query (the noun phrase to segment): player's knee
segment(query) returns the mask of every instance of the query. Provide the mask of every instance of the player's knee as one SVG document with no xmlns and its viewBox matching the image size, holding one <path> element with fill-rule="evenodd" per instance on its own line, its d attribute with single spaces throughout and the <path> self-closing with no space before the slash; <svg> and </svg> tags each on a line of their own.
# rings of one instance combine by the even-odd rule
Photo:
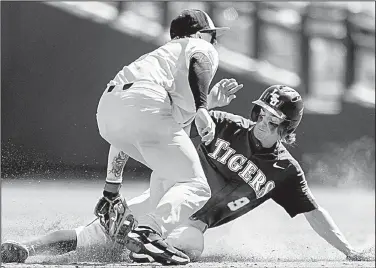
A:
<svg viewBox="0 0 376 268">
<path fill-rule="evenodd" d="M 197 261 L 202 254 L 203 252 L 203 250 L 193 249 L 187 249 L 185 250 L 180 250 L 183 252 L 189 257 L 191 262 L 193 262 Z"/>
<path fill-rule="evenodd" d="M 75 229 L 77 240 L 77 249 L 82 248 L 86 248 L 96 246 L 106 247 L 112 245 L 112 241 L 104 230 L 103 226 L 98 222 L 100 221 L 96 221 L 88 226 L 85 226 L 79 227 Z"/>
<path fill-rule="evenodd" d="M 182 226 L 177 228 L 171 233 L 167 239 L 167 242 L 183 252 L 188 255 L 191 261 L 196 261 L 202 254 L 204 250 L 204 237 L 202 231 L 194 227 L 190 226 Z"/>
</svg>

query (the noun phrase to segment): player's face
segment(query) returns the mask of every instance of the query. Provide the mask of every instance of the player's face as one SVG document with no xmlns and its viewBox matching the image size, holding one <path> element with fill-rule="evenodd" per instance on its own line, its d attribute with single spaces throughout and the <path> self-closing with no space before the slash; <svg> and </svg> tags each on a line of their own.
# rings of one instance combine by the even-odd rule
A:
<svg viewBox="0 0 376 268">
<path fill-rule="evenodd" d="M 201 32 L 201 35 L 204 40 L 212 44 L 212 45 L 216 45 L 217 43 L 216 31 L 212 31 L 210 32 Z"/>
<path fill-rule="evenodd" d="M 273 145 L 276 142 L 280 139 L 278 129 L 283 120 L 277 117 L 268 111 L 261 108 L 260 114 L 259 115 L 258 120 L 254 128 L 254 134 L 257 139 L 263 144 L 265 144 L 264 143 Z"/>
</svg>

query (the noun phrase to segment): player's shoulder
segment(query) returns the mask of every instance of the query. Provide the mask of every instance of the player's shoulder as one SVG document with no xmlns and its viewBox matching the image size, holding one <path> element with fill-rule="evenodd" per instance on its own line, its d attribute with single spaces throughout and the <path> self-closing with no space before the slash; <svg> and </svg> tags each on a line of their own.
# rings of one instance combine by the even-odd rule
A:
<svg viewBox="0 0 376 268">
<path fill-rule="evenodd" d="M 214 118 L 217 123 L 224 123 L 222 122 L 234 124 L 241 128 L 248 129 L 254 125 L 255 123 L 248 119 L 241 116 L 226 112 L 222 111 L 215 110 L 211 110 L 210 113 L 210 115 Z"/>
<path fill-rule="evenodd" d="M 186 38 L 188 42 L 189 45 L 199 50 L 199 49 L 211 51 L 211 50 L 216 51 L 213 45 L 206 41 L 202 39 L 196 38 Z"/>
<path fill-rule="evenodd" d="M 210 61 L 213 67 L 214 73 L 217 69 L 219 64 L 219 56 L 217 51 L 212 44 L 204 40 L 196 38 L 190 38 L 186 37 L 186 38 L 175 39 L 170 41 L 163 46 L 163 50 L 175 50 L 180 51 L 177 53 L 184 55 L 184 57 L 177 56 L 180 59 L 184 59 L 188 68 L 191 57 L 197 53 L 204 54 Z"/>
<path fill-rule="evenodd" d="M 186 54 L 189 58 L 196 53 L 202 53 L 207 56 L 208 56 L 211 61 L 212 61 L 214 65 L 218 65 L 219 59 L 218 53 L 214 46 L 208 42 L 202 39 L 194 38 L 186 38 L 187 41 Z"/>
<path fill-rule="evenodd" d="M 217 52 L 213 45 L 206 41 L 202 39 L 195 38 L 191 38 L 185 37 L 187 38 L 181 38 L 172 40 L 168 42 L 162 46 L 160 47 L 168 46 L 172 44 L 178 44 L 186 49 L 186 50 L 191 51 L 210 51 L 216 53 L 218 53 Z"/>
<path fill-rule="evenodd" d="M 276 149 L 278 150 L 278 160 L 286 162 L 288 164 L 287 167 L 289 171 L 295 174 L 297 175 L 295 176 L 300 176 L 304 174 L 304 172 L 299 163 L 291 154 L 285 146 L 280 142 L 279 142 Z"/>
</svg>

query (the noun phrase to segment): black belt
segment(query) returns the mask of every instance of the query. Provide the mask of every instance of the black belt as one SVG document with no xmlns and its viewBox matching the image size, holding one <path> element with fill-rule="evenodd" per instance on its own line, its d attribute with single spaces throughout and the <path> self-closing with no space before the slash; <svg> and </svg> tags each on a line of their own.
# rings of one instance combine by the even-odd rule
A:
<svg viewBox="0 0 376 268">
<path fill-rule="evenodd" d="M 123 85 L 123 86 L 122 90 L 126 90 L 130 88 L 132 85 L 133 87 L 133 83 L 131 83 L 127 84 Z M 110 93 L 115 87 L 115 85 L 113 85 L 109 87 L 107 92 Z"/>
<path fill-rule="evenodd" d="M 127 84 L 123 85 L 123 86 L 122 90 L 126 90 L 133 86 L 133 83 L 131 83 Z M 109 87 L 107 91 L 109 93 L 116 87 L 113 85 Z M 167 91 L 168 98 L 169 96 L 170 103 L 172 103 L 172 99 L 169 93 Z"/>
</svg>

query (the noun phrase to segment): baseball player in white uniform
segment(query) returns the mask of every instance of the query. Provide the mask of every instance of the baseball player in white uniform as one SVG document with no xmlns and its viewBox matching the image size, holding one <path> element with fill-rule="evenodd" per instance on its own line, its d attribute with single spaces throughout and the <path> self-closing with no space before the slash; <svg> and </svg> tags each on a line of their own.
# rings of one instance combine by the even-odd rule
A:
<svg viewBox="0 0 376 268">
<path fill-rule="evenodd" d="M 68 230 L 57 230 L 28 241 L 14 242 L 16 241 L 7 241 L 1 245 L 1 258 L 4 263 L 19 262 L 25 262 L 29 256 L 34 256 L 48 253 L 57 255 L 66 253 L 77 250 L 81 250 L 84 252 L 88 249 L 101 249 L 108 253 L 108 249 L 113 252 L 112 256 L 116 257 L 121 252 L 123 245 L 114 242 L 114 238 L 109 235 L 109 230 L 103 222 L 95 221 L 85 226 L 81 226 L 77 228 Z M 223 79 L 213 86 L 208 97 L 208 108 L 210 109 L 227 105 L 237 96 L 233 95 L 244 86 L 241 84 L 239 85 L 235 79 Z M 128 201 L 128 205 L 134 216 L 137 218 L 150 212 L 155 209 L 156 204 L 151 204 L 150 191 L 150 187 L 146 192 Z M 110 163 L 113 172 L 117 174 L 121 174 L 127 157 L 123 152 L 117 162 Z M 163 234 L 163 238 L 167 237 L 172 230 L 167 223 Z M 162 219 L 169 223 L 169 218 L 165 217 Z M 182 228 L 176 228 L 177 232 Z M 188 253 L 193 257 L 192 252 Z M 163 185 L 163 180 L 159 182 Z M 176 239 L 174 239 L 173 243 L 176 243 Z"/>
<path fill-rule="evenodd" d="M 192 122 L 197 117 L 204 122 L 206 127 L 200 133 L 202 140 L 208 144 L 212 141 L 215 133 L 215 125 L 207 110 L 207 98 L 210 84 L 218 67 L 218 54 L 214 46 L 216 39 L 226 28 L 216 28 L 207 14 L 200 10 L 185 10 L 171 22 L 170 33 L 172 40 L 153 51 L 142 56 L 119 71 L 103 93 L 97 109 L 97 121 L 100 134 L 111 145 L 108 160 L 109 167 L 102 199 L 98 202 L 95 212 L 99 215 L 104 204 L 119 201 L 119 191 L 122 181 L 120 165 L 129 156 L 142 163 L 153 171 L 150 183 L 151 190 L 150 195 L 151 199 L 156 205 L 155 210 L 137 219 L 138 227 L 132 231 L 131 239 L 126 245 L 131 251 L 148 253 L 161 262 L 184 264 L 189 262 L 189 257 L 172 248 L 161 239 L 165 231 L 162 225 L 174 228 L 203 206 L 211 196 L 210 189 L 195 148 L 188 134 Z M 110 228 L 110 234 L 119 232 Z M 163 221 L 161 217 L 167 217 L 167 221 Z"/>
</svg>

